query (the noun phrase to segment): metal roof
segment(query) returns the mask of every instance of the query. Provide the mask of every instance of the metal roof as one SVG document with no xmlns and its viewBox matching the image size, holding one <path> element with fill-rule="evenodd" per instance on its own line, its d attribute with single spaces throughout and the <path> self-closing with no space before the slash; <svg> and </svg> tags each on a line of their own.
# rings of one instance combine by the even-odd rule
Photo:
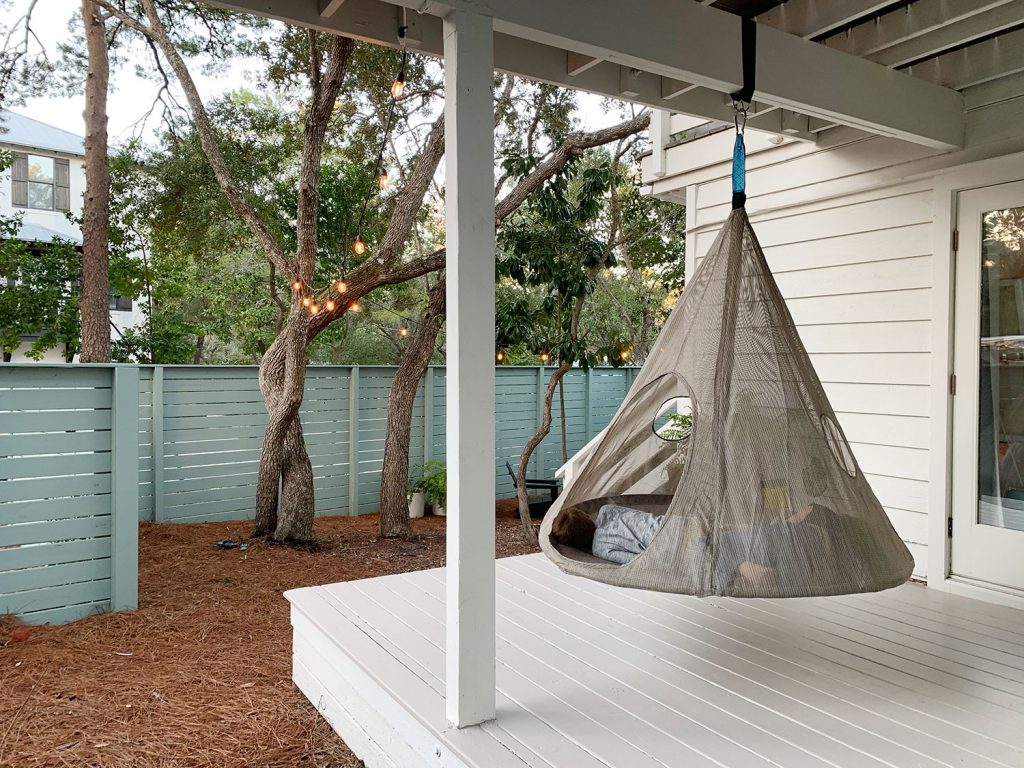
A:
<svg viewBox="0 0 1024 768">
<path fill-rule="evenodd" d="M 83 242 L 81 235 L 61 232 L 33 222 L 22 222 L 17 235 L 17 239 L 30 242 L 35 241 L 47 243 L 51 242 L 55 238 L 69 242 L 73 244 L 81 246 Z"/>
<path fill-rule="evenodd" d="M 84 138 L 71 132 L 16 113 L 4 110 L 0 114 L 0 143 L 79 156 L 84 156 Z"/>
</svg>

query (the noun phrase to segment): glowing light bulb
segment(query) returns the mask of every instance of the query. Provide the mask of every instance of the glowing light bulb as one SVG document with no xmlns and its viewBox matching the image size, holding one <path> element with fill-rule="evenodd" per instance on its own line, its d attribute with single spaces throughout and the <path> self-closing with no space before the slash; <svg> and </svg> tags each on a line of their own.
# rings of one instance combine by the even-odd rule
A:
<svg viewBox="0 0 1024 768">
<path fill-rule="evenodd" d="M 303 287 L 303 284 L 301 280 L 296 280 L 292 283 L 292 287 L 294 291 L 301 291 Z"/>
<path fill-rule="evenodd" d="M 337 281 L 336 288 L 339 293 L 344 293 L 348 290 L 348 286 L 344 279 Z"/>
<path fill-rule="evenodd" d="M 624 361 L 628 359 L 629 357 L 629 350 L 625 349 L 620 352 L 620 358 Z"/>
<path fill-rule="evenodd" d="M 381 190 L 387 189 L 389 185 L 388 175 L 386 171 L 382 171 L 379 176 L 378 183 Z"/>
<path fill-rule="evenodd" d="M 316 314 L 319 312 L 320 308 L 318 304 L 313 303 L 309 308 L 311 313 L 312 314 Z"/>
<path fill-rule="evenodd" d="M 395 100 L 400 99 L 404 93 L 405 83 L 405 75 L 402 71 L 390 87 L 390 93 Z"/>
<path fill-rule="evenodd" d="M 505 356 L 503 351 L 498 351 L 496 354 L 496 359 L 498 363 L 504 362 L 503 361 L 505 357 Z"/>
<path fill-rule="evenodd" d="M 308 297 L 304 297 L 302 300 L 302 304 L 307 307 L 311 306 L 312 302 L 312 300 Z"/>
<path fill-rule="evenodd" d="M 361 236 L 362 235 L 357 235 L 354 242 L 353 247 L 354 252 L 358 255 L 364 254 L 366 250 L 366 246 Z"/>
<path fill-rule="evenodd" d="M 543 363 L 547 363 L 550 359 L 550 355 L 547 351 L 543 351 L 540 355 L 540 358 Z"/>
<path fill-rule="evenodd" d="M 399 328 L 399 335 L 402 337 L 407 337 L 409 333 L 409 328 L 403 323 Z"/>
<path fill-rule="evenodd" d="M 330 312 L 334 310 L 336 306 L 334 300 L 329 300 L 325 302 L 325 309 Z"/>
<path fill-rule="evenodd" d="M 994 266 L 995 262 L 987 257 L 983 260 L 982 264 L 984 268 L 990 268 Z"/>
<path fill-rule="evenodd" d="M 360 303 L 357 300 L 350 305 L 350 310 L 354 312 L 360 312 L 362 308 Z"/>
</svg>

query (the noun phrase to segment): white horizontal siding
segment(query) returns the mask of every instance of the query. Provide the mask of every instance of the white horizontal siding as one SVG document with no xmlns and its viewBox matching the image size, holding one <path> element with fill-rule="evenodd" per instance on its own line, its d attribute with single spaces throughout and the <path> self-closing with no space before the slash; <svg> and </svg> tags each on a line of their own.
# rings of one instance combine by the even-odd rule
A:
<svg viewBox="0 0 1024 768">
<path fill-rule="evenodd" d="M 873 190 L 853 189 L 846 195 L 817 199 L 814 186 L 898 162 L 898 151 L 875 153 L 877 141 L 861 141 L 813 150 L 786 147 L 778 162 L 767 162 L 775 150 L 764 152 L 748 180 L 753 225 L 812 361 L 863 470 L 901 537 L 906 541 L 915 558 L 915 575 L 926 577 L 931 429 L 930 412 L 933 257 L 931 188 L 928 181 L 916 180 Z M 688 213 L 694 228 L 691 268 L 703 258 L 729 211 L 729 178 L 708 176 L 696 189 L 697 210 Z M 919 159 L 924 153 L 916 148 L 906 160 Z"/>
</svg>

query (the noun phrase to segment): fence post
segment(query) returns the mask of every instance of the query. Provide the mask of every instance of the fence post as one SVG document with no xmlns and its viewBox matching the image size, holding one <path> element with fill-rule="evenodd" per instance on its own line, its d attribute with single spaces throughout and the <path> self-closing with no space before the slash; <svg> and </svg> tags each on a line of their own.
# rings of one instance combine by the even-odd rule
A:
<svg viewBox="0 0 1024 768">
<path fill-rule="evenodd" d="M 164 408 L 164 366 L 154 366 L 152 382 L 151 435 L 153 470 L 153 482 L 152 489 L 154 504 L 154 522 L 162 522 L 164 518 L 164 422 L 163 414 Z"/>
<path fill-rule="evenodd" d="M 586 445 L 592 438 L 592 406 L 591 402 L 592 380 L 592 368 L 588 366 L 585 372 L 584 414 L 585 422 L 585 438 L 582 444 Z"/>
<path fill-rule="evenodd" d="M 353 365 L 350 370 L 349 391 L 349 515 L 358 515 L 359 503 L 359 452 L 358 448 L 359 434 L 359 365 Z"/>
<path fill-rule="evenodd" d="M 543 365 L 537 368 L 536 387 L 537 385 L 537 429 L 541 428 L 543 421 L 543 414 L 545 394 L 544 377 L 545 370 Z M 544 448 L 544 441 L 542 440 L 537 446 L 534 454 L 536 458 L 535 473 L 537 477 L 545 477 Z"/>
<path fill-rule="evenodd" d="M 423 458 L 424 464 L 432 459 L 433 437 L 434 434 L 433 425 L 434 370 L 433 366 L 428 366 L 426 372 L 424 382 L 424 435 Z"/>
<path fill-rule="evenodd" d="M 111 460 L 112 482 L 111 537 L 111 609 L 115 611 L 138 608 L 138 552 L 139 500 L 138 496 L 139 454 L 139 371 L 137 366 L 118 366 L 112 368 L 112 401 L 111 424 L 112 443 Z"/>
</svg>

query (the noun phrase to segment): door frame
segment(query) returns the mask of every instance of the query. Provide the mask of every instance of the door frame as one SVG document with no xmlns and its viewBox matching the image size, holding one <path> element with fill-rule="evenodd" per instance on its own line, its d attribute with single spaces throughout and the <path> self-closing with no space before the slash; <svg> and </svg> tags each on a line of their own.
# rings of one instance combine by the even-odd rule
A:
<svg viewBox="0 0 1024 768">
<path fill-rule="evenodd" d="M 932 426 L 930 451 L 927 574 L 927 586 L 987 601 L 1012 605 L 1024 610 L 1024 593 L 978 582 L 962 577 L 951 576 L 951 540 L 949 535 L 952 507 L 953 394 L 949 391 L 953 368 L 955 285 L 955 257 L 953 242 L 959 219 L 959 193 L 973 189 L 1024 180 L 1024 152 L 990 158 L 956 167 L 936 174 L 933 186 L 933 299 L 931 356 L 932 360 L 930 421 Z"/>
</svg>

